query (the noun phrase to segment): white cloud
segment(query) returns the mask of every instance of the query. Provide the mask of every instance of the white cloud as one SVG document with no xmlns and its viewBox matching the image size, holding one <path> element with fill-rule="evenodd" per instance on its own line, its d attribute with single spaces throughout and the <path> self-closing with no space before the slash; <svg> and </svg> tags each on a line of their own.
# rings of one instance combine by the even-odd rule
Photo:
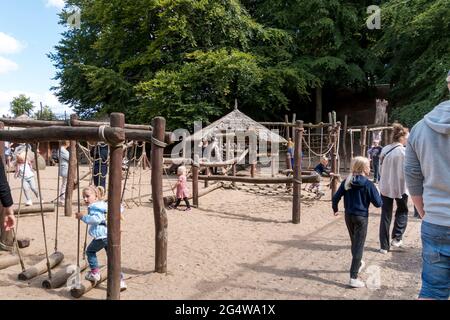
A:
<svg viewBox="0 0 450 320">
<path fill-rule="evenodd" d="M 64 0 L 47 0 L 46 7 L 55 7 L 59 9 L 61 9 L 63 8 L 65 4 Z"/>
<path fill-rule="evenodd" d="M 18 65 L 14 62 L 10 60 L 0 56 L 0 75 L 3 74 L 5 74 L 9 72 L 14 71 L 18 69 Z"/>
<path fill-rule="evenodd" d="M 17 40 L 13 37 L 6 34 L 2 32 L 0 32 L 0 54 L 12 54 L 20 52 L 25 46 L 24 44 Z"/>
<path fill-rule="evenodd" d="M 0 116 L 7 115 L 11 115 L 10 110 L 10 103 L 13 99 L 21 94 L 23 94 L 30 98 L 36 107 L 33 111 L 33 113 L 39 110 L 40 106 L 40 102 L 42 102 L 43 106 L 48 105 L 54 113 L 58 115 L 63 114 L 66 110 L 68 117 L 73 111 L 69 107 L 60 103 L 57 98 L 53 93 L 49 91 L 37 93 L 35 92 L 28 92 L 17 90 L 13 90 L 11 91 L 0 91 Z"/>
</svg>

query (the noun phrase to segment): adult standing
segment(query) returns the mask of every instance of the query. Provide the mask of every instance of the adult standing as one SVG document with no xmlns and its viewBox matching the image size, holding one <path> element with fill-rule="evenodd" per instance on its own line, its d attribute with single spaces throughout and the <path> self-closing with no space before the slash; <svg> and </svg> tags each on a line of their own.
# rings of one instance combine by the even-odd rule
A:
<svg viewBox="0 0 450 320">
<path fill-rule="evenodd" d="M 402 238 L 407 226 L 408 214 L 408 197 L 403 168 L 404 167 L 405 147 L 409 133 L 408 129 L 399 124 L 394 124 L 393 135 L 393 143 L 386 146 L 382 149 L 380 157 L 381 170 L 380 175 L 379 187 L 383 203 L 382 208 L 379 232 L 380 248 L 380 253 L 386 254 L 390 249 L 390 246 L 399 247 L 403 244 Z M 394 222 L 394 227 L 392 233 L 392 241 L 391 243 L 389 233 L 391 224 L 394 199 L 397 205 Z"/>
<path fill-rule="evenodd" d="M 419 214 L 423 218 L 421 228 L 422 252 L 422 286 L 418 298 L 425 299 L 439 299 L 448 300 L 450 291 L 450 173 L 449 169 L 450 157 L 450 101 L 445 101 L 437 106 L 413 127 L 406 149 L 405 170 L 406 182 L 413 202 Z M 447 86 L 450 91 L 450 70 L 447 76 Z"/>
<path fill-rule="evenodd" d="M 15 225 L 15 220 L 13 208 L 13 200 L 11 194 L 10 186 L 9 186 L 5 172 L 4 167 L 3 161 L 0 161 L 0 201 L 3 207 L 3 220 L 2 222 L 4 231 L 9 231 L 13 229 Z"/>
</svg>

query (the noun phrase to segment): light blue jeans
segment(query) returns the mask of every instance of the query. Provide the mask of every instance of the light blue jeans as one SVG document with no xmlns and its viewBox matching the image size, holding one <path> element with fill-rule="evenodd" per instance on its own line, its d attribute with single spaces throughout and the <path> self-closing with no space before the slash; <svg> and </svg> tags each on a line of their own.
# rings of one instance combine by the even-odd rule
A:
<svg viewBox="0 0 450 320">
<path fill-rule="evenodd" d="M 421 228 L 422 250 L 422 259 L 423 263 L 422 272 L 422 287 L 418 298 L 423 298 L 444 300 L 448 300 L 450 292 L 450 227 L 432 224 L 424 221 L 423 220 Z"/>
<path fill-rule="evenodd" d="M 35 195 L 37 199 L 39 196 L 38 191 L 36 187 L 36 183 L 34 177 L 31 178 L 23 180 L 23 187 L 24 195 L 27 201 L 32 200 L 30 193 L 30 189 Z"/>
</svg>

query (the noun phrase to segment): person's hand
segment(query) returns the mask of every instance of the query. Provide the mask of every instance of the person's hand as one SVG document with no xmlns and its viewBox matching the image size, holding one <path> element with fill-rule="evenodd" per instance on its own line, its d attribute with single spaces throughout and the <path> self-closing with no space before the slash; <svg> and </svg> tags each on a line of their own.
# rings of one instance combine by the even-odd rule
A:
<svg viewBox="0 0 450 320">
<path fill-rule="evenodd" d="M 9 231 L 13 229 L 15 227 L 16 221 L 14 214 L 14 212 L 12 206 L 9 207 L 5 208 L 4 209 L 4 217 L 3 226 L 4 224 L 5 231 Z"/>
<path fill-rule="evenodd" d="M 77 212 L 76 214 L 75 212 L 75 218 L 77 219 L 81 219 L 84 215 L 85 214 L 81 212 Z"/>
</svg>

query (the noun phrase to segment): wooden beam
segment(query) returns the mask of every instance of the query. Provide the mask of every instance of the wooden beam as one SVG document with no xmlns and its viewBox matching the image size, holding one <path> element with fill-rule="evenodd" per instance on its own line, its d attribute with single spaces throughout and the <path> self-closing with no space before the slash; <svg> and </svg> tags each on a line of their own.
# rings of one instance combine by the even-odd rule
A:
<svg viewBox="0 0 450 320">
<path fill-rule="evenodd" d="M 236 176 L 238 177 L 228 176 L 211 176 L 199 175 L 199 180 L 208 181 L 226 181 L 242 183 L 265 184 L 280 184 L 293 183 L 293 177 L 266 177 L 262 178 L 260 177 L 254 178 L 248 177 L 244 177 Z M 300 180 L 304 183 L 311 183 L 320 182 L 320 176 L 317 174 L 313 175 L 302 175 Z"/>
<path fill-rule="evenodd" d="M 84 279 L 81 279 L 79 287 L 75 287 L 71 289 L 70 294 L 71 292 L 72 297 L 79 298 L 83 296 L 83 295 L 91 290 L 95 287 L 102 282 L 107 279 L 108 276 L 107 271 L 105 266 L 99 269 L 99 271 L 101 276 L 99 281 L 97 282 L 92 282 L 88 280 Z"/>
<path fill-rule="evenodd" d="M 51 279 L 47 279 L 43 280 L 42 285 L 43 288 L 48 289 L 53 289 L 58 288 L 66 284 L 68 279 L 77 271 L 73 269 L 72 273 L 68 272 L 68 268 L 64 268 L 53 274 Z M 88 265 L 86 261 L 83 262 L 85 263 L 80 266 L 80 272 L 84 271 L 86 269 Z"/>
<path fill-rule="evenodd" d="M 208 187 L 198 191 L 198 197 L 201 197 L 210 193 L 224 186 L 222 182 L 218 182 L 220 183 L 214 184 Z M 176 201 L 176 197 L 172 195 L 173 196 L 167 196 L 163 197 L 164 205 L 167 206 Z M 191 196 L 187 198 L 190 199 L 194 199 L 193 196 Z"/>
<path fill-rule="evenodd" d="M 107 267 L 108 278 L 107 281 L 107 300 L 119 300 L 120 298 L 121 253 L 121 190 L 123 151 L 122 144 L 124 141 L 121 143 L 109 145 L 110 166 L 108 187 L 107 237 L 108 243 L 107 254 L 108 252 Z M 112 113 L 110 118 L 111 120 L 111 128 L 116 128 L 123 129 L 125 121 L 124 113 Z"/>
<path fill-rule="evenodd" d="M 16 255 L 12 255 L 9 254 L 5 255 L 0 255 L 0 270 L 2 270 L 12 266 L 18 265 L 19 263 L 19 257 Z"/>
<path fill-rule="evenodd" d="M 41 206 L 39 205 L 28 206 L 24 207 L 21 204 L 20 213 L 20 215 L 25 214 L 41 213 Z M 51 204 L 47 203 L 48 204 L 43 204 L 42 210 L 44 211 L 42 212 L 54 212 L 55 210 L 55 204 Z M 19 213 L 19 212 L 18 208 L 14 208 L 14 214 L 18 215 Z"/>
<path fill-rule="evenodd" d="M 151 165 L 152 163 L 151 179 L 153 207 L 155 229 L 155 271 L 158 273 L 167 273 L 167 254 L 168 232 L 168 223 L 167 214 L 164 207 L 163 196 L 163 185 L 162 181 L 163 173 L 163 158 L 164 148 L 160 145 L 156 145 L 155 141 L 164 141 L 165 123 L 165 119 L 161 117 L 157 117 L 153 119 L 153 132 L 154 140 L 152 140 L 151 155 Z"/>
<path fill-rule="evenodd" d="M 302 179 L 301 166 L 301 153 L 302 149 L 303 125 L 303 121 L 298 121 L 296 130 L 294 146 L 295 151 L 294 152 L 294 174 L 292 180 L 294 182 L 293 187 L 293 198 L 292 221 L 295 225 L 300 223 L 301 207 L 301 183 Z"/>
<path fill-rule="evenodd" d="M 28 268 L 24 271 L 18 275 L 18 279 L 24 281 L 29 280 L 37 276 L 46 272 L 47 272 L 47 259 L 45 258 L 33 266 Z M 61 252 L 55 252 L 49 256 L 50 268 L 52 268 L 59 264 L 64 258 L 64 254 Z"/>
</svg>

